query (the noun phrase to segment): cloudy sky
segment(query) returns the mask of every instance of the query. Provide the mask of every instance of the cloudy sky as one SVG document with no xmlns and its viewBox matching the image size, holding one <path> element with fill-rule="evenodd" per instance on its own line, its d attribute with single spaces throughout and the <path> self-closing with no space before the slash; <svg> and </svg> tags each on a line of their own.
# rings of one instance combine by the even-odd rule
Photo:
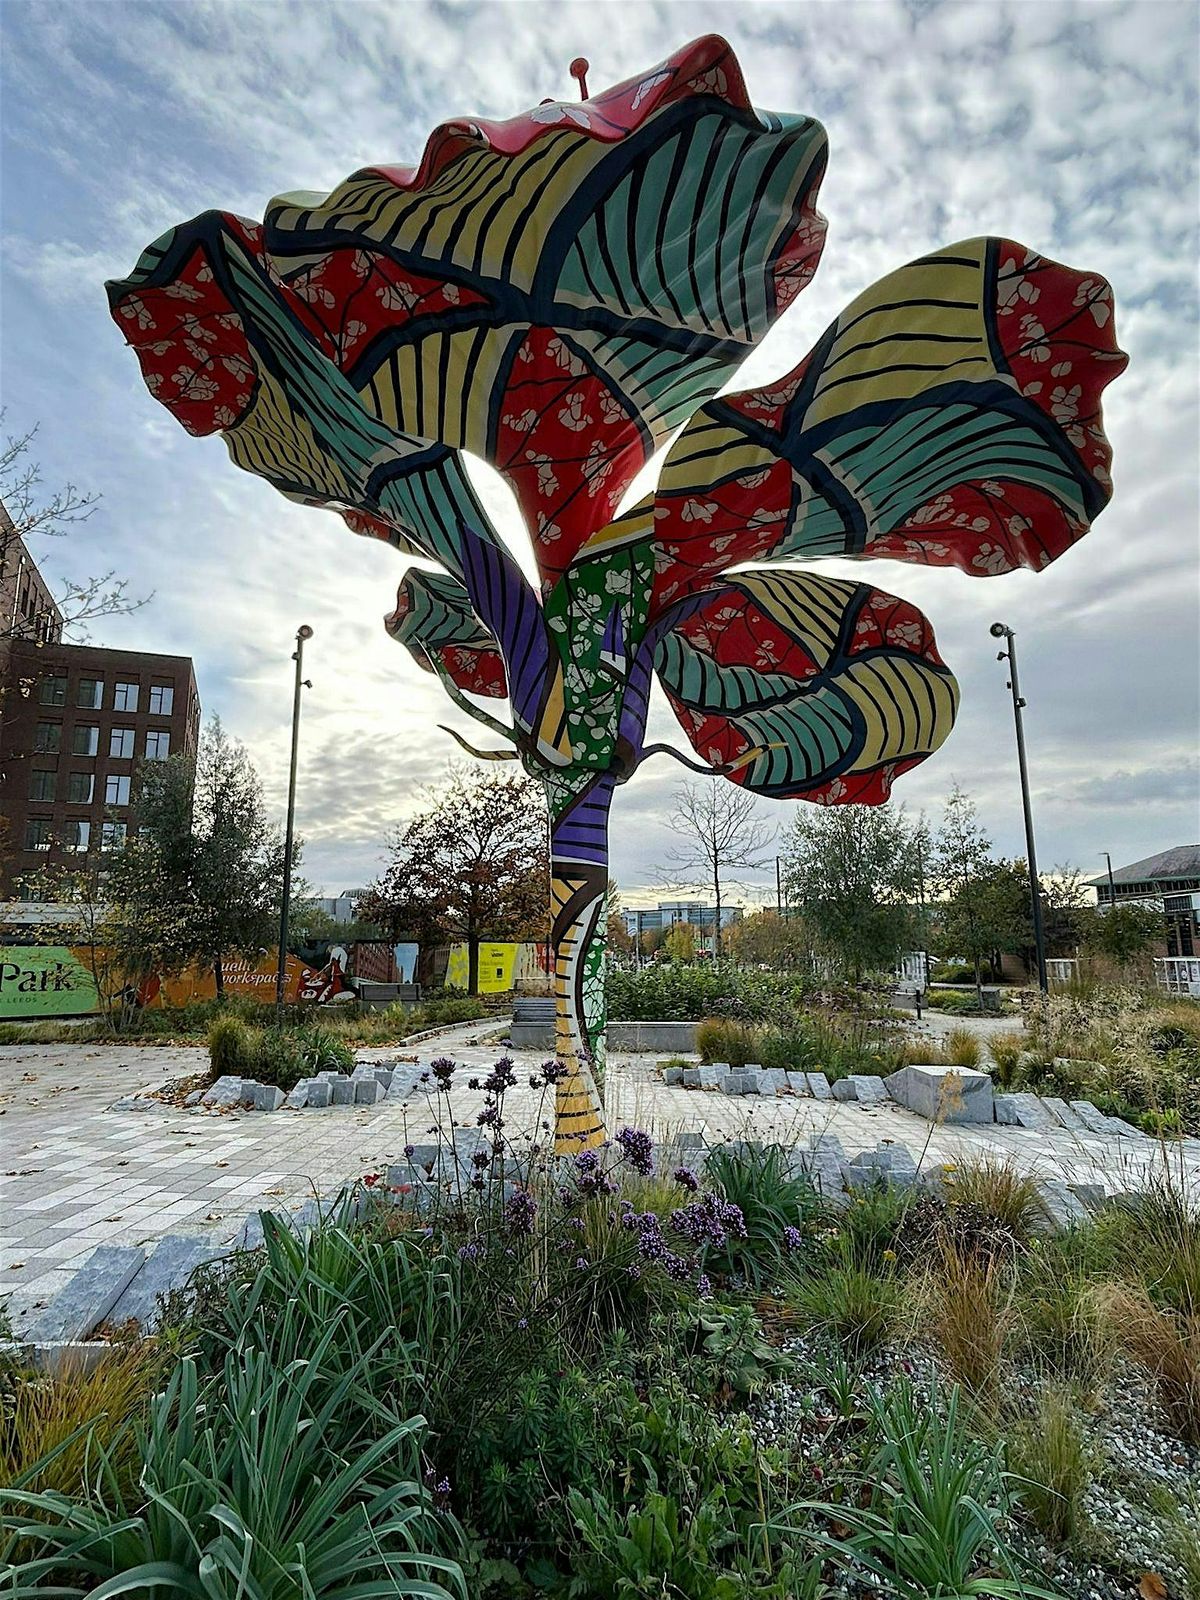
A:
<svg viewBox="0 0 1200 1600">
<path fill-rule="evenodd" d="M 455 114 L 507 117 L 548 97 L 575 98 L 568 61 L 589 56 L 593 89 L 637 72 L 706 30 L 730 37 L 758 107 L 815 114 L 828 128 L 832 156 L 820 203 L 831 225 L 820 271 L 735 382 L 759 384 L 791 368 L 843 305 L 878 276 L 940 244 L 994 231 L 1112 280 L 1129 368 L 1105 400 L 1117 492 L 1089 537 L 1045 573 L 980 580 L 904 566 L 845 569 L 913 599 L 929 616 L 964 692 L 959 724 L 942 751 L 898 785 L 898 797 L 935 817 L 953 781 L 972 792 L 1000 850 L 1023 850 L 1009 701 L 987 624 L 1000 617 L 1019 631 L 1040 856 L 1099 872 L 1103 848 L 1120 864 L 1200 837 L 1197 417 L 1197 7 L 1189 0 L 992 3 L 623 3 L 425 4 L 418 0 L 249 3 L 5 0 L 3 24 L 2 350 L 7 432 L 41 424 L 37 450 L 48 483 L 70 479 L 102 496 L 100 510 L 76 538 L 49 548 L 45 565 L 59 579 L 114 567 L 156 594 L 150 606 L 94 632 L 95 643 L 192 653 L 205 706 L 249 745 L 275 806 L 286 783 L 292 634 L 301 621 L 315 628 L 302 748 L 300 811 L 308 877 L 331 893 L 374 876 L 387 831 L 410 815 L 454 749 L 437 722 L 472 728 L 381 628 L 403 566 L 395 551 L 352 536 L 330 514 L 297 508 L 230 464 L 220 439 L 192 440 L 149 397 L 106 309 L 102 280 L 128 273 L 143 246 L 171 224 L 214 206 L 257 218 L 278 191 L 327 190 L 360 165 L 412 163 L 434 124 Z M 677 767 L 654 760 L 618 796 L 613 829 L 614 872 L 628 892 L 658 884 Z M 486 501 L 507 534 L 523 537 L 502 485 L 491 480 Z M 682 742 L 661 703 L 650 734 Z M 785 829 L 795 803 L 762 804 Z"/>
</svg>

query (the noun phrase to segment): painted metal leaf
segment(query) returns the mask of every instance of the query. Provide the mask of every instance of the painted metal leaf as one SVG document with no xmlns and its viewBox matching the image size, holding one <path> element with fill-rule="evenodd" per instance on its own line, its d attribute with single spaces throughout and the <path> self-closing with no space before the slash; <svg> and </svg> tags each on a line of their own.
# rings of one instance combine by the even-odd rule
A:
<svg viewBox="0 0 1200 1600">
<path fill-rule="evenodd" d="M 935 751 L 951 730 L 958 703 L 957 683 L 939 656 L 929 623 L 912 604 L 873 588 L 801 572 L 743 574 L 685 603 L 683 618 L 661 636 L 654 659 L 659 679 L 693 748 L 714 767 L 735 766 L 728 776 L 760 794 L 828 803 L 879 803 L 887 799 L 895 777 Z"/>
<path fill-rule="evenodd" d="M 168 233 L 147 251 L 129 278 L 109 286 L 113 314 L 137 351 L 149 387 L 194 432 L 224 431 L 234 460 L 300 498 L 351 510 L 361 528 L 418 546 L 449 565 L 444 528 L 488 526 L 452 451 L 466 449 L 497 465 L 515 489 L 547 579 L 560 573 L 593 530 L 606 522 L 641 463 L 698 402 L 715 393 L 813 273 L 825 235 L 814 201 L 827 156 L 824 131 L 811 118 L 754 112 L 734 56 L 723 39 L 705 37 L 654 69 L 579 104 L 548 104 L 503 124 L 458 120 L 436 129 L 417 168 L 364 168 L 328 195 L 286 195 L 270 204 L 263 227 L 213 212 Z"/>
<path fill-rule="evenodd" d="M 464 585 L 448 574 L 410 569 L 398 588 L 396 608 L 384 621 L 389 634 L 407 647 L 417 664 L 429 671 L 441 669 L 460 690 L 487 698 L 506 698 L 508 687 L 504 662 L 492 633 L 483 625 L 471 607 L 470 597 Z"/>
<path fill-rule="evenodd" d="M 735 563 L 830 556 L 870 556 L 955 566 L 984 577 L 1023 566 L 1041 569 L 1084 534 L 1111 494 L 1110 451 L 1102 426 L 1101 390 L 1127 363 L 1115 342 L 1111 292 L 1105 280 L 1061 266 L 1007 240 L 979 239 L 947 247 L 889 274 L 850 305 L 793 373 L 773 385 L 724 396 L 703 406 L 669 451 L 655 500 L 656 608 L 689 594 Z"/>
</svg>

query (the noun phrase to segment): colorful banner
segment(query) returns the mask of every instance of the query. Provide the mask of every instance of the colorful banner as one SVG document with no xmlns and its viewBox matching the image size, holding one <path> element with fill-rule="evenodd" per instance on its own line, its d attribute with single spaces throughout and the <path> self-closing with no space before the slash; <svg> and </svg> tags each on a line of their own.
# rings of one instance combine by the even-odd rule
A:
<svg viewBox="0 0 1200 1600">
<path fill-rule="evenodd" d="M 25 1018 L 87 1015 L 98 1009 L 98 995 L 93 975 L 88 965 L 88 952 L 55 946 L 19 946 L 0 948 L 0 1020 L 17 1020 Z"/>
</svg>

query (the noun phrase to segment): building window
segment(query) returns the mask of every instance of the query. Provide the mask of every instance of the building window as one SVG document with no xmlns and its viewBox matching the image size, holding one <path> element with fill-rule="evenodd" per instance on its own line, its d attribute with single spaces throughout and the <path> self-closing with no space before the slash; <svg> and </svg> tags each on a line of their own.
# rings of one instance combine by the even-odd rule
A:
<svg viewBox="0 0 1200 1600">
<path fill-rule="evenodd" d="M 119 682 L 115 683 L 113 709 L 117 711 L 130 712 L 136 712 L 138 708 L 139 690 L 138 684 L 133 682 Z"/>
<path fill-rule="evenodd" d="M 150 686 L 149 695 L 149 714 L 166 716 L 171 715 L 173 708 L 173 689 L 171 685 L 156 684 Z"/>
<path fill-rule="evenodd" d="M 38 688 L 38 700 L 41 705 L 60 707 L 66 705 L 67 679 L 65 675 L 56 675 L 43 678 L 40 682 Z"/>
<path fill-rule="evenodd" d="M 89 850 L 91 822 L 87 820 L 70 820 L 61 825 L 61 835 L 64 849 L 81 853 Z"/>
<path fill-rule="evenodd" d="M 134 729 L 113 727 L 110 732 L 110 746 L 109 753 L 110 757 L 122 759 L 132 759 L 134 752 Z"/>
<path fill-rule="evenodd" d="M 96 678 L 83 678 L 78 681 L 76 703 L 77 707 L 87 709 L 100 709 L 102 705 L 104 680 Z"/>
<path fill-rule="evenodd" d="M 73 755 L 94 757 L 98 754 L 99 734 L 99 727 L 92 725 L 76 725 L 73 731 L 72 751 Z"/>
<path fill-rule="evenodd" d="M 58 723 L 49 723 L 43 722 L 37 724 L 35 732 L 34 751 L 40 753 L 58 753 L 61 748 L 61 740 L 62 726 Z"/>
<path fill-rule="evenodd" d="M 170 734 L 166 731 L 149 731 L 146 736 L 145 756 L 147 760 L 163 760 L 168 757 L 170 745 Z"/>
<path fill-rule="evenodd" d="M 109 806 L 128 806 L 130 797 L 130 776 L 109 775 L 106 779 L 105 790 L 105 803 Z"/>
<path fill-rule="evenodd" d="M 51 819 L 29 819 L 26 824 L 25 839 L 25 849 L 31 851 L 48 851 L 51 844 Z"/>
<path fill-rule="evenodd" d="M 122 850 L 126 844 L 127 827 L 126 823 L 121 821 L 106 821 L 102 824 L 101 837 L 101 846 L 104 851 Z"/>
<path fill-rule="evenodd" d="M 29 800 L 37 802 L 52 802 L 54 797 L 56 773 L 52 771 L 36 770 L 31 773 Z"/>
<path fill-rule="evenodd" d="M 93 801 L 95 779 L 93 773 L 80 771 L 71 771 L 68 778 L 68 794 L 67 799 L 69 804 L 89 804 Z"/>
</svg>

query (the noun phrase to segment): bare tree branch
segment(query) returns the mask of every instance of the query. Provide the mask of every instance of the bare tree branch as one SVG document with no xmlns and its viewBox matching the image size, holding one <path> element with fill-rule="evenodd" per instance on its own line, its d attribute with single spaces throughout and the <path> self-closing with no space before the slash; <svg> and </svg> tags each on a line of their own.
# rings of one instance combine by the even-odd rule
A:
<svg viewBox="0 0 1200 1600">
<path fill-rule="evenodd" d="M 22 435 L 7 435 L 0 447 L 0 578 L 9 571 L 10 559 L 22 546 L 37 561 L 29 542 L 37 537 L 62 538 L 93 515 L 100 496 L 82 491 L 70 480 L 54 491 L 44 489 L 40 467 L 29 455 L 38 430 L 36 426 Z M 86 624 L 99 618 L 125 614 L 140 608 L 153 597 L 153 592 L 138 598 L 129 594 L 129 580 L 109 572 L 80 581 L 67 579 L 54 599 L 62 620 L 63 631 L 87 639 Z M 0 637 L 23 636 L 24 628 L 0 621 Z"/>
<path fill-rule="evenodd" d="M 675 793 L 670 823 L 677 842 L 667 854 L 674 885 L 712 888 L 715 902 L 714 957 L 720 959 L 722 943 L 721 918 L 724 886 L 730 872 L 751 871 L 765 866 L 769 857 L 763 854 L 775 838 L 775 827 L 758 817 L 756 795 L 722 779 L 706 783 L 685 782 Z"/>
</svg>

